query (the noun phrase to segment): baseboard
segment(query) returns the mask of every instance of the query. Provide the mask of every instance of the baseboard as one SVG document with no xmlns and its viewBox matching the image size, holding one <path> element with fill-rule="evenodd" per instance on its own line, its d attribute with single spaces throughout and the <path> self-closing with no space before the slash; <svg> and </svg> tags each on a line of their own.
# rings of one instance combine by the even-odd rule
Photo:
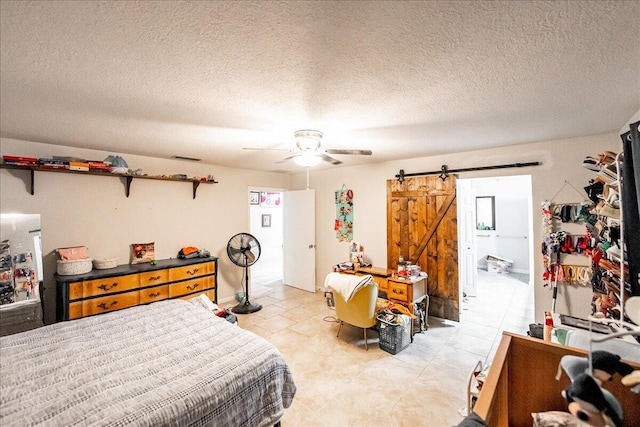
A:
<svg viewBox="0 0 640 427">
<path fill-rule="evenodd" d="M 235 296 L 231 296 L 223 299 L 219 299 L 217 303 L 218 305 L 230 302 L 231 302 L 235 303 L 232 305 L 236 305 L 237 303 Z"/>
</svg>

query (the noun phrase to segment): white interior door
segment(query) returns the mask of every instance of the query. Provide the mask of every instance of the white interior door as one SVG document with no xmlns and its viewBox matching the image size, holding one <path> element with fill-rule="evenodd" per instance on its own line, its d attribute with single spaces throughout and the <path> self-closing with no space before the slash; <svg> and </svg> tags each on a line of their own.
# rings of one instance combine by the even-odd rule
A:
<svg viewBox="0 0 640 427">
<path fill-rule="evenodd" d="M 283 218 L 284 222 L 283 231 L 283 282 L 287 285 L 311 292 L 315 292 L 315 190 L 302 190 L 300 191 L 288 191 L 283 194 Z"/>
<path fill-rule="evenodd" d="M 477 261 L 476 238 L 475 192 L 472 187 L 470 180 L 458 180 L 457 184 L 459 231 L 458 229 L 459 241 L 459 271 L 460 289 L 468 296 L 477 296 L 476 284 L 477 270 Z"/>
</svg>

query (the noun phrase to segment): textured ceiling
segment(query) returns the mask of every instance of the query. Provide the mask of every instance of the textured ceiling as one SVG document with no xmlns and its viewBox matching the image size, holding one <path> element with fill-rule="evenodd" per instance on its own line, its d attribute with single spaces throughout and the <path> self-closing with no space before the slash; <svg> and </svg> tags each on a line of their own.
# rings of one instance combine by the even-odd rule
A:
<svg viewBox="0 0 640 427">
<path fill-rule="evenodd" d="M 640 2 L 552 1 L 297 2 L 57 1 L 1 1 L 0 134 L 9 138 L 166 158 L 176 155 L 201 158 L 204 162 L 248 169 L 300 171 L 293 162 L 278 163 L 287 151 L 249 152 L 241 147 L 294 148 L 294 130 L 308 127 L 324 131 L 324 148 L 372 149 L 373 156 L 334 156 L 350 165 L 618 131 L 640 107 Z"/>
</svg>

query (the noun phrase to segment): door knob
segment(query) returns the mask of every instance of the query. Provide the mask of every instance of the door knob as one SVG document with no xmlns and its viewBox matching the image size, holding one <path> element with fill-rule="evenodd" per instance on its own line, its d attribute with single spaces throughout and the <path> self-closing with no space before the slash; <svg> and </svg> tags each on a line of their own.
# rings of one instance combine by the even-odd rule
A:
<svg viewBox="0 0 640 427">
<path fill-rule="evenodd" d="M 309 244 L 309 249 L 311 249 L 315 248 L 315 245 L 313 244 Z"/>
</svg>

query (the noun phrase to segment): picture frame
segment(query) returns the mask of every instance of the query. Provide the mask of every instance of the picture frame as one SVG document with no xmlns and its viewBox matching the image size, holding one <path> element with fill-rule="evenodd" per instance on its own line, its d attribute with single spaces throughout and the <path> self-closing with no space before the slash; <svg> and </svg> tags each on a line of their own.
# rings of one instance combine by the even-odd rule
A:
<svg viewBox="0 0 640 427">
<path fill-rule="evenodd" d="M 249 199 L 250 205 L 259 205 L 260 203 L 260 192 L 252 191 L 250 191 L 249 195 Z"/>
<path fill-rule="evenodd" d="M 261 192 L 260 197 L 260 203 L 261 207 L 274 208 L 280 206 L 281 202 L 281 192 Z"/>
<path fill-rule="evenodd" d="M 262 228 L 271 227 L 271 214 L 262 214 Z"/>
<path fill-rule="evenodd" d="M 151 242 L 147 243 L 135 243 L 131 244 L 131 264 L 135 264 L 151 262 L 155 261 L 155 242 Z"/>
</svg>

